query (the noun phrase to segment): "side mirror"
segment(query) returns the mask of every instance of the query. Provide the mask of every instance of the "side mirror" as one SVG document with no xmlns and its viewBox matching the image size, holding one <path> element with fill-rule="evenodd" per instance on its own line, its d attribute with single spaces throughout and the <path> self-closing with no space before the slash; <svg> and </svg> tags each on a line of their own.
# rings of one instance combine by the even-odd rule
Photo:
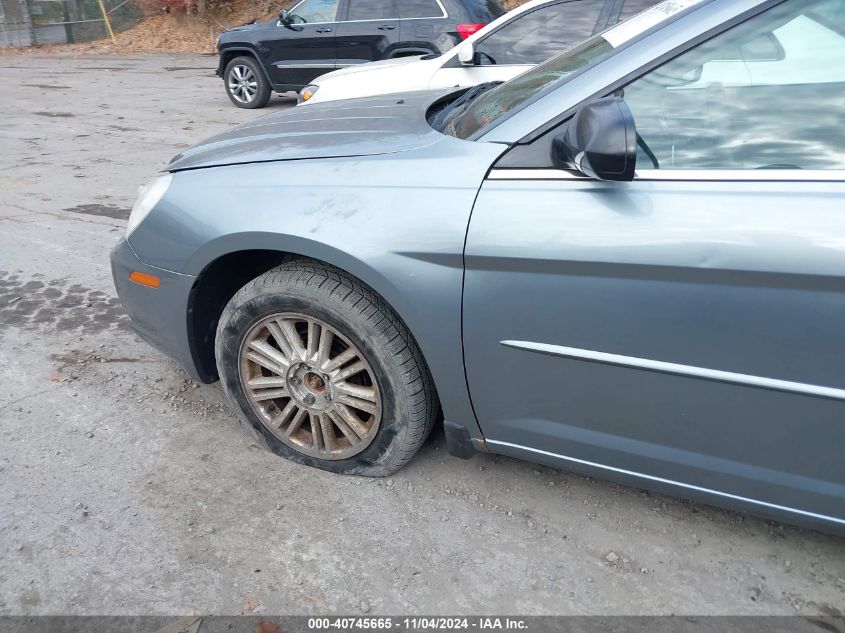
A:
<svg viewBox="0 0 845 633">
<path fill-rule="evenodd" d="M 475 53 L 473 45 L 471 42 L 464 42 L 460 47 L 458 53 L 458 59 L 462 65 L 474 65 L 475 57 Z"/>
<path fill-rule="evenodd" d="M 570 119 L 565 134 L 554 139 L 552 146 L 554 163 L 561 167 L 574 168 L 592 178 L 613 181 L 630 181 L 634 179 L 636 161 L 637 135 L 633 115 L 624 100 L 619 97 L 607 97 L 586 104 Z"/>
<path fill-rule="evenodd" d="M 281 24 L 290 24 L 291 20 L 289 15 L 288 10 L 285 9 L 280 12 L 278 16 L 278 19 Z"/>
</svg>

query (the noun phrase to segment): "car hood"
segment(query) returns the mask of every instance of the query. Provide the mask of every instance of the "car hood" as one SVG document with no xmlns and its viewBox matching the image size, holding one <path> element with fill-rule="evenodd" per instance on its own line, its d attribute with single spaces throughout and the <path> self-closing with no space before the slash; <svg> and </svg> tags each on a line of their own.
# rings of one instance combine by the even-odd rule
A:
<svg viewBox="0 0 845 633">
<path fill-rule="evenodd" d="M 396 67 L 405 65 L 423 60 L 423 55 L 414 56 L 395 58 L 353 65 L 321 75 L 318 79 L 313 82 L 319 84 L 320 80 L 350 75 L 370 71 L 382 69 L 386 67 Z"/>
<path fill-rule="evenodd" d="M 255 22 L 253 23 L 245 24 L 233 27 L 228 28 L 224 31 L 220 33 L 220 38 L 223 40 L 230 39 L 227 34 L 240 32 L 245 31 L 254 30 L 266 26 L 267 22 Z"/>
<path fill-rule="evenodd" d="M 316 158 L 375 155 L 416 149 L 434 143 L 443 136 L 428 125 L 425 115 L 428 108 L 434 101 L 454 90 L 450 89 L 371 97 L 315 104 L 306 108 L 296 107 L 262 117 L 213 137 L 172 157 L 167 169 L 171 171 L 247 163 Z"/>
</svg>

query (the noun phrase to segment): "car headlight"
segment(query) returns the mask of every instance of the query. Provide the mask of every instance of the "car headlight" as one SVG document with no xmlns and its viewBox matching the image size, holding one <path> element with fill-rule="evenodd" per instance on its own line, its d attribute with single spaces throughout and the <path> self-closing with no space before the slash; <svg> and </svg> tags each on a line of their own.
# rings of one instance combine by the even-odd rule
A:
<svg viewBox="0 0 845 633">
<path fill-rule="evenodd" d="M 311 99 L 314 95 L 319 90 L 319 86 L 315 85 L 308 85 L 299 92 L 298 98 L 298 102 L 301 103 L 305 102 Z"/>
<path fill-rule="evenodd" d="M 172 181 L 172 174 L 169 173 L 151 180 L 147 185 L 139 188 L 139 195 L 131 211 L 127 225 L 126 236 L 129 236 L 145 218 L 166 193 Z"/>
</svg>

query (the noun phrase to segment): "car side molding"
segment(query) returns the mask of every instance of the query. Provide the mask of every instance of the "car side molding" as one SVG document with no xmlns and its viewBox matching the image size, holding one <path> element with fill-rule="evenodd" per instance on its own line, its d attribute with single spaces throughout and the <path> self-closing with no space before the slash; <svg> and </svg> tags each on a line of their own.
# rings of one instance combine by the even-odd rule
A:
<svg viewBox="0 0 845 633">
<path fill-rule="evenodd" d="M 716 496 L 745 504 L 753 505 L 768 509 L 795 514 L 812 519 L 834 523 L 838 525 L 845 525 L 845 519 L 835 517 L 759 500 L 665 478 L 594 462 L 508 442 L 494 440 L 487 438 L 485 442 L 492 452 L 498 452 L 497 447 L 504 449 L 511 449 L 571 463 L 590 468 L 611 472 L 616 474 L 680 488 L 698 493 Z"/>
<path fill-rule="evenodd" d="M 578 360 L 639 369 L 649 371 L 735 384 L 829 399 L 845 400 L 845 389 L 796 382 L 712 369 L 668 362 L 550 344 L 524 341 L 504 340 L 499 344 L 512 348 Z"/>
</svg>

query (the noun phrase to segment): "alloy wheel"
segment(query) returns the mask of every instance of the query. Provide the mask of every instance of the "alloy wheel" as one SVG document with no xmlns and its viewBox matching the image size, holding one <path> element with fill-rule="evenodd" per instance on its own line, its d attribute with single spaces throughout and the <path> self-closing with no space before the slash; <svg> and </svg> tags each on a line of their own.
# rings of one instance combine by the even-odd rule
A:
<svg viewBox="0 0 845 633">
<path fill-rule="evenodd" d="M 228 84 L 229 90 L 234 99 L 240 103 L 247 104 L 253 101 L 258 91 L 258 81 L 252 69 L 245 65 L 234 65 L 229 73 Z"/>
<path fill-rule="evenodd" d="M 241 383 L 249 403 L 263 424 L 275 437 L 302 454 L 321 459 L 337 460 L 354 456 L 370 445 L 378 430 L 381 419 L 381 399 L 374 373 L 362 353 L 334 328 L 322 321 L 302 314 L 280 313 L 264 319 L 250 329 L 243 341 L 239 359 Z"/>
</svg>

